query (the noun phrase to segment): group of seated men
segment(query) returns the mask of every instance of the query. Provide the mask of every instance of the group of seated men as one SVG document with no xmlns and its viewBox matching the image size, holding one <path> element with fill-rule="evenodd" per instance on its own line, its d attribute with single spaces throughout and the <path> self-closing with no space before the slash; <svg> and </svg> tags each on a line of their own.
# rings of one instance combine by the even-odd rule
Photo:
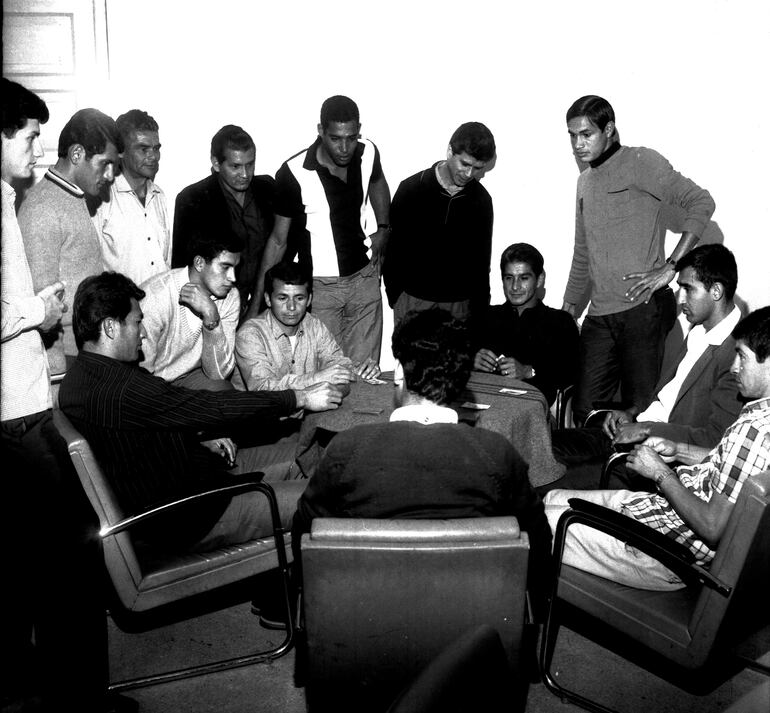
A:
<svg viewBox="0 0 770 713">
<path fill-rule="evenodd" d="M 307 262 L 286 257 L 292 223 L 276 211 L 262 261 L 250 257 L 252 229 L 264 217 L 252 188 L 253 146 L 226 143 L 236 132 L 224 131 L 220 148 L 212 147 L 213 177 L 180 194 L 178 208 L 187 201 L 199 211 L 218 174 L 231 188 L 210 212 L 227 216 L 231 230 L 214 231 L 206 210 L 188 224 L 183 243 L 185 263 L 169 269 L 168 230 L 149 231 L 150 251 L 120 251 L 131 240 L 119 231 L 142 214 L 149 222 L 163 195 L 153 182 L 159 159 L 157 125 L 143 112 L 128 112 L 116 124 L 101 114 L 75 115 L 61 133 L 59 162 L 29 194 L 16 223 L 10 180 L 29 177 L 39 152 L 38 133 L 49 114 L 38 97 L 7 86 L 18 96 L 17 118 L 3 127 L 3 449 L 19 474 L 30 464 L 29 451 L 42 449 L 52 456 L 34 463 L 32 482 L 57 482 L 40 506 L 56 522 L 53 501 L 60 491 L 76 502 L 77 480 L 51 426 L 48 371 L 65 371 L 58 404 L 91 444 L 125 511 L 134 512 L 217 485 L 231 472 L 265 471 L 276 493 L 283 526 L 295 528 L 295 547 L 315 516 L 422 517 L 516 514 L 531 540 L 529 586 L 538 611 L 546 596 L 551 533 L 575 486 L 586 497 L 623 512 L 687 544 L 703 564 L 710 561 L 745 478 L 770 467 L 770 306 L 742 318 L 734 303 L 738 272 L 731 252 L 719 244 L 695 247 L 676 261 L 683 313 L 692 326 L 684 343 L 671 333 L 660 381 L 651 403 L 610 409 L 601 428 L 554 432 L 554 452 L 571 470 L 541 498 L 528 481 L 526 464 L 504 437 L 459 423 L 450 404 L 465 386 L 472 369 L 524 380 L 539 388 L 549 401 L 576 378 L 578 328 L 568 313 L 547 307 L 540 301 L 545 275 L 542 255 L 531 245 L 517 242 L 505 250 L 499 262 L 506 303 L 484 310 L 478 283 L 469 299 L 429 299 L 396 290 L 400 314 L 392 337 L 397 407 L 388 423 L 359 427 L 335 436 L 310 480 L 292 477 L 296 413 L 337 408 L 355 379 L 376 380 L 380 373 L 370 326 L 339 331 L 354 316 L 343 314 L 328 320 L 329 304 L 351 289 L 366 301 L 366 286 L 337 274 L 333 280 L 310 275 Z M 160 549 L 204 551 L 270 534 L 271 520 L 265 501 L 251 492 L 177 515 L 160 529 L 145 528 L 138 536 Z M 618 544 L 574 530 L 565 557 L 573 565 L 637 587 L 660 589 L 683 586 L 670 572 Z M 89 681 L 76 671 L 51 676 L 65 691 L 46 692 L 54 701 L 75 699 L 89 686 L 89 710 L 118 710 L 103 706 L 97 605 L 91 597 L 72 610 L 92 624 L 96 662 Z M 588 493 L 598 467 L 614 447 L 632 447 L 627 464 L 635 488 Z M 428 174 L 451 198 L 485 167 L 484 159 L 466 164 L 450 144 L 447 163 Z M 358 132 L 330 131 L 322 115 L 318 138 L 340 170 L 358 150 Z M 87 513 L 84 528 L 62 540 L 68 555 L 87 546 Z M 375 150 L 368 155 L 369 183 L 387 192 Z M 31 627 L 47 626 L 38 594 L 21 608 L 38 607 L 28 616 Z M 19 502 L 33 502 L 40 495 L 18 482 Z M 298 182 L 293 158 L 282 169 L 286 183 Z M 99 198 L 91 216 L 84 197 Z M 313 164 L 317 156 L 307 152 L 299 165 Z M 63 656 L 61 630 L 53 659 Z M 387 200 L 373 200 L 381 217 Z M 18 513 L 8 513 L 6 524 L 18 523 Z M 299 191 L 305 197 L 315 189 L 303 183 Z M 23 411 L 33 394 L 37 410 Z M 346 197 L 326 207 L 340 211 Z M 252 273 L 243 279 L 244 255 Z M 130 210 L 134 216 L 121 224 L 120 215 Z M 52 342 L 46 356 L 41 334 Z M 90 549 L 82 567 L 94 565 Z"/>
</svg>

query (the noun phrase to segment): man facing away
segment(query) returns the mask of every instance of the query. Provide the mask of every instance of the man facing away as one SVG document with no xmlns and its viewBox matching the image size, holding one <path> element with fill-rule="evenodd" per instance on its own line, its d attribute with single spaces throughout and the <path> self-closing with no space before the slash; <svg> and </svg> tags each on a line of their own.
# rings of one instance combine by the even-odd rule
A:
<svg viewBox="0 0 770 713">
<path fill-rule="evenodd" d="M 65 301 L 66 308 L 59 326 L 44 335 L 52 374 L 63 373 L 66 369 L 66 357 L 74 358 L 77 353 L 71 322 L 71 299 L 81 280 L 102 270 L 102 259 L 98 235 L 86 204 L 86 197 L 97 198 L 113 182 L 119 153 L 123 149 L 122 140 L 113 119 L 97 110 L 89 108 L 77 111 L 63 128 L 59 137 L 57 162 L 27 194 L 19 212 L 19 219 L 35 291 L 61 280 L 66 286 Z"/>
<path fill-rule="evenodd" d="M 284 162 L 277 172 L 276 221 L 265 250 L 257 286 L 263 291 L 265 272 L 286 257 L 290 230 L 298 239 L 299 261 L 313 278 L 314 314 L 327 326 L 345 354 L 358 364 L 368 359 L 379 362 L 383 320 L 380 287 L 380 263 L 389 228 L 390 193 L 381 165 L 378 149 L 370 140 L 360 138 L 359 110 L 354 101 L 344 96 L 334 96 L 325 100 L 321 108 L 317 139 L 312 145 Z M 371 205 L 378 228 L 373 232 L 366 222 L 367 204 Z M 256 299 L 250 306 L 248 317 L 255 317 L 260 310 Z"/>
<path fill-rule="evenodd" d="M 0 621 L 3 668 L 2 708 L 40 695 L 44 711 L 79 710 L 88 713 L 136 710 L 131 700 L 107 695 L 107 665 L 105 604 L 100 596 L 102 557 L 100 547 L 91 534 L 97 522 L 82 490 L 64 442 L 53 423 L 48 361 L 41 336 L 58 323 L 65 309 L 64 284 L 58 280 L 35 292 L 21 234 L 15 215 L 13 180 L 28 180 L 43 151 L 39 140 L 40 125 L 49 119 L 48 109 L 41 99 L 21 85 L 2 78 L 2 345 L 0 349 L 0 430 L 3 470 L 2 540 L 6 543 Z M 78 656 L 72 657 L 73 642 L 78 641 Z M 56 592 L 52 606 L 52 582 Z"/>
<path fill-rule="evenodd" d="M 141 304 L 144 315 L 143 366 L 151 373 L 177 385 L 195 389 L 224 390 L 233 388 L 229 380 L 235 366 L 234 345 L 240 310 L 240 300 L 235 275 L 243 245 L 238 236 L 230 232 L 211 233 L 203 225 L 186 244 L 189 266 L 172 269 L 150 279 L 141 287 L 146 292 Z"/>
<path fill-rule="evenodd" d="M 550 406 L 555 399 L 557 389 L 566 387 L 575 381 L 579 340 L 579 334 L 574 320 L 566 312 L 548 307 L 542 303 L 538 293 L 544 286 L 545 276 L 543 256 L 535 247 L 526 243 L 514 243 L 505 249 L 501 256 L 500 267 L 506 302 L 486 309 L 479 320 L 475 337 L 477 350 L 474 361 L 474 369 L 523 380 L 538 388 L 545 396 Z"/>
<path fill-rule="evenodd" d="M 582 423 L 596 401 L 611 401 L 620 385 L 622 402 L 641 409 L 650 399 L 660 371 L 665 338 L 675 320 L 675 301 L 668 285 L 674 275 L 676 262 L 695 245 L 714 211 L 714 203 L 708 192 L 674 170 L 665 158 L 651 149 L 621 146 L 616 136 L 615 115 L 609 101 L 591 94 L 575 101 L 565 116 L 574 154 L 588 168 L 580 174 L 577 185 L 575 242 L 571 269 L 562 307 L 576 317 L 577 306 L 590 284 L 590 305 L 581 330 L 581 364 L 572 410 L 577 423 Z M 669 258 L 665 258 L 665 231 L 662 216 L 664 206 L 671 206 L 682 220 L 682 236 Z"/>
<path fill-rule="evenodd" d="M 649 436 L 657 436 L 706 448 L 714 447 L 739 414 L 742 405 L 734 375 L 730 372 L 736 345 L 731 334 L 741 317 L 733 299 L 737 285 L 737 267 L 733 254 L 722 245 L 710 244 L 696 247 L 679 260 L 676 266 L 683 314 L 691 326 L 684 344 L 673 346 L 671 339 L 667 342 L 662 373 L 651 402 L 641 411 L 635 407 L 624 410 L 612 409 L 607 412 L 601 428 L 564 429 L 553 433 L 554 457 L 569 466 L 567 477 L 571 487 L 576 487 L 578 482 L 596 483 L 603 463 L 616 447 L 623 448 L 643 441 Z M 572 473 L 577 465 L 581 474 Z"/>
<path fill-rule="evenodd" d="M 173 251 L 171 264 L 173 268 L 188 266 L 188 244 L 204 224 L 214 234 L 233 233 L 240 238 L 244 246 L 241 252 L 241 260 L 236 274 L 242 313 L 246 310 L 253 294 L 257 295 L 257 307 L 261 299 L 261 292 L 256 291 L 256 279 L 266 242 L 274 226 L 274 182 L 271 176 L 254 174 L 256 149 L 252 138 L 242 127 L 230 124 L 222 127 L 212 138 L 210 155 L 212 168 L 210 176 L 183 189 L 176 198 L 173 233 Z"/>
<path fill-rule="evenodd" d="M 308 532 L 315 517 L 412 518 L 447 518 L 515 515 L 530 538 L 530 585 L 538 596 L 545 595 L 551 538 L 540 499 L 528 481 L 527 465 L 502 435 L 458 423 L 457 413 L 447 405 L 460 395 L 469 377 L 473 359 L 467 327 L 444 310 L 436 309 L 409 315 L 394 330 L 392 345 L 397 363 L 395 377 L 395 408 L 388 423 L 360 425 L 334 436 L 317 469 L 297 505 L 293 541 L 298 552 L 301 533 Z"/>
<path fill-rule="evenodd" d="M 236 333 L 235 352 L 237 367 L 231 380 L 235 387 L 242 390 L 301 388 L 317 383 L 328 382 L 345 388 L 358 378 L 376 378 L 380 372 L 379 366 L 369 359 L 357 366 L 345 355 L 324 323 L 308 310 L 312 302 L 312 280 L 297 263 L 281 262 L 268 270 L 265 280 L 265 297 L 268 309 L 258 316 L 245 320 Z"/>
<path fill-rule="evenodd" d="M 496 148 L 493 135 L 485 125 L 477 122 L 468 122 L 457 128 L 450 140 L 445 160 L 402 181 L 394 197 L 391 213 L 391 235 L 383 273 L 389 304 L 394 310 L 394 325 L 408 312 L 438 307 L 448 310 L 456 318 L 464 320 L 488 307 L 490 295 L 489 279 L 493 218 L 492 199 L 479 180 L 495 159 Z"/>
<path fill-rule="evenodd" d="M 170 222 L 165 194 L 154 181 L 159 168 L 161 149 L 158 123 L 146 111 L 132 109 L 117 118 L 116 123 L 124 147 L 120 157 L 120 171 L 110 189 L 106 200 L 98 206 L 94 220 L 99 235 L 104 269 L 123 273 L 138 285 L 153 276 L 169 269 L 171 262 Z"/>
<path fill-rule="evenodd" d="M 708 565 L 712 560 L 745 480 L 770 468 L 770 307 L 763 307 L 745 318 L 734 328 L 735 352 L 732 368 L 741 394 L 749 401 L 713 450 L 652 435 L 630 453 L 628 464 L 630 469 L 655 484 L 656 492 L 634 492 L 627 490 L 553 490 L 545 496 L 546 511 L 551 528 L 555 530 L 559 517 L 568 507 L 568 498 L 579 497 L 619 511 L 687 546 L 701 565 Z M 669 590 L 683 587 L 681 580 L 656 560 L 601 532 L 582 526 L 568 528 L 563 561 L 572 566 L 629 586 L 653 590 Z M 672 470 L 668 464 L 675 461 L 684 464 Z"/>
<path fill-rule="evenodd" d="M 143 317 L 140 301 L 144 293 L 122 274 L 105 272 L 82 282 L 75 297 L 73 322 L 80 353 L 61 384 L 60 406 L 90 444 L 125 513 L 137 513 L 155 505 L 216 487 L 231 478 L 226 460 L 213 449 L 200 441 L 199 433 L 217 431 L 251 419 L 253 428 L 304 407 L 314 411 L 337 407 L 342 397 L 332 385 L 322 384 L 303 390 L 265 392 L 211 391 L 193 390 L 175 386 L 137 366 L 144 336 Z M 142 538 L 157 548 L 170 550 L 203 551 L 264 536 L 272 533 L 268 504 L 255 492 L 185 510 L 142 532 Z M 304 481 L 273 482 L 283 522 L 288 523 Z"/>
</svg>

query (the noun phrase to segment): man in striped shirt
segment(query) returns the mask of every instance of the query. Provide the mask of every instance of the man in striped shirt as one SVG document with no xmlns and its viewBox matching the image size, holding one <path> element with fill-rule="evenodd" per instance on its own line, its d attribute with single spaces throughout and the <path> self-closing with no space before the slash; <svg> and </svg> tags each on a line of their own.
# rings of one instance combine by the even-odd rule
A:
<svg viewBox="0 0 770 713">
<path fill-rule="evenodd" d="M 583 491 L 553 490 L 545 497 L 546 513 L 553 530 L 572 497 L 578 497 L 609 507 L 641 522 L 687 546 L 700 564 L 709 565 L 745 480 L 770 468 L 770 307 L 763 307 L 739 322 L 731 334 L 736 341 L 736 353 L 731 370 L 735 374 L 740 392 L 748 401 L 733 424 L 728 428 L 718 445 L 709 452 L 703 448 L 654 436 L 636 446 L 628 458 L 628 467 L 640 475 L 654 481 L 658 493 L 635 493 L 627 490 Z M 684 586 L 680 579 L 656 560 L 605 534 L 581 525 L 569 527 L 562 561 L 572 566 L 627 585 L 645 589 L 661 590 L 676 589 Z M 674 461 L 686 464 L 672 470 L 667 464 Z"/>
</svg>

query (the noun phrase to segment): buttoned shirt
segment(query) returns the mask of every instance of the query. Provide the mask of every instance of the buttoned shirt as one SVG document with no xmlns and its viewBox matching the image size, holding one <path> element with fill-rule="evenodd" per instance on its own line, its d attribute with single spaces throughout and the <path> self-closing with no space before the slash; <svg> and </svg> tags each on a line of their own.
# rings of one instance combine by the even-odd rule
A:
<svg viewBox="0 0 770 713">
<path fill-rule="evenodd" d="M 123 175 L 119 175 L 110 188 L 110 198 L 98 207 L 94 221 L 99 237 L 105 269 L 123 273 L 139 285 L 151 277 L 169 269 L 171 258 L 170 224 L 165 194 L 152 180 L 147 179 L 147 190 L 144 205 Z"/>
<path fill-rule="evenodd" d="M 143 322 L 147 335 L 142 344 L 142 350 L 145 358 L 142 364 L 150 373 L 172 382 L 200 367 L 209 379 L 221 380 L 229 378 L 235 366 L 234 349 L 235 333 L 239 317 L 240 301 L 238 290 L 233 288 L 224 299 L 214 301 L 220 317 L 220 325 L 206 335 L 204 339 L 202 320 L 187 306 L 179 303 L 179 295 L 182 287 L 189 282 L 188 267 L 174 269 L 153 277 L 142 286 L 146 294 L 140 303 L 144 314 Z"/>
<path fill-rule="evenodd" d="M 709 345 L 719 346 L 729 337 L 740 319 L 741 315 L 740 310 L 734 306 L 729 315 L 707 332 L 702 324 L 693 326 L 687 335 L 686 353 L 679 364 L 674 377 L 658 391 L 657 399 L 650 404 L 647 409 L 637 416 L 637 422 L 643 422 L 648 421 L 666 423 L 676 402 L 677 397 L 686 378 L 693 367 Z"/>
<path fill-rule="evenodd" d="M 458 413 L 451 408 L 431 403 L 424 403 L 422 404 L 412 404 L 396 408 L 391 414 L 390 419 L 391 422 L 403 421 L 409 421 L 423 424 L 425 425 L 439 423 L 458 424 Z"/>
<path fill-rule="evenodd" d="M 732 503 L 736 501 L 746 479 L 770 468 L 770 397 L 752 401 L 744 407 L 735 423 L 727 430 L 719 443 L 702 463 L 691 466 L 677 467 L 676 474 L 683 486 L 702 501 L 709 502 L 714 492 L 720 493 Z M 687 546 L 695 555 L 698 562 L 708 564 L 716 553 L 685 523 L 669 501 L 661 494 L 639 494 L 624 502 L 624 513 Z"/>
<path fill-rule="evenodd" d="M 2 278 L 0 282 L 2 305 L 2 344 L 0 352 L 0 420 L 4 421 L 30 415 L 51 408 L 52 402 L 49 383 L 49 370 L 47 357 L 40 334 L 36 329 L 45 319 L 45 306 L 43 300 L 35 295 L 32 279 L 15 211 L 15 190 L 7 183 L 1 180 L 2 194 Z"/>
<path fill-rule="evenodd" d="M 293 348 L 290 339 L 285 333 L 283 328 L 269 309 L 258 316 L 245 321 L 236 334 L 235 356 L 238 367 L 233 374 L 232 383 L 239 390 L 261 390 L 302 389 L 317 382 L 315 375 L 318 371 L 338 365 L 353 369 L 352 361 L 346 357 L 329 330 L 319 319 L 308 312 L 298 327 L 296 335 L 296 343 Z"/>
</svg>

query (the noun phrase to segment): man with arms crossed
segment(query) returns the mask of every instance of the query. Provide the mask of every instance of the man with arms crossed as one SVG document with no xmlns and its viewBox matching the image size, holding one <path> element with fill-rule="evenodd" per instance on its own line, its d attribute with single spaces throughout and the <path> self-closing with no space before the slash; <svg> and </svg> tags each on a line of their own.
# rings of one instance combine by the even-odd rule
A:
<svg viewBox="0 0 770 713">
<path fill-rule="evenodd" d="M 2 541 L 6 543 L 0 621 L 3 668 L 1 708 L 19 703 L 39 695 L 45 711 L 79 710 L 88 713 L 137 710 L 132 700 L 107 694 L 106 618 L 101 593 L 102 553 L 92 533 L 97 526 L 96 518 L 86 500 L 64 442 L 53 423 L 48 361 L 40 334 L 56 326 L 65 310 L 63 283 L 57 281 L 35 292 L 14 207 L 15 193 L 11 181 L 29 179 L 43 151 L 39 140 L 40 125 L 49 119 L 48 109 L 41 99 L 21 85 L 2 78 L 2 342 L 0 358 L 0 409 L 3 474 Z M 78 642 L 78 656 L 72 655 L 74 641 Z"/>
<path fill-rule="evenodd" d="M 545 496 L 546 512 L 553 531 L 572 497 L 579 497 L 623 513 L 689 547 L 699 564 L 706 565 L 712 560 L 733 508 L 745 480 L 770 468 L 770 306 L 754 312 L 738 323 L 732 334 L 736 344 L 732 367 L 741 393 L 748 401 L 715 448 L 711 450 L 655 436 L 636 446 L 628 458 L 628 468 L 655 483 L 657 492 L 652 493 L 623 490 L 601 490 L 589 491 L 553 490 Z M 568 528 L 563 561 L 572 566 L 629 586 L 654 590 L 678 589 L 685 586 L 677 576 L 654 559 L 597 530 L 578 525 Z M 687 464 L 672 470 L 667 464 L 673 461 Z"/>
<path fill-rule="evenodd" d="M 538 292 L 544 286 L 545 276 L 543 255 L 534 247 L 526 243 L 515 243 L 506 248 L 499 261 L 506 303 L 486 308 L 477 326 L 475 341 L 478 348 L 474 361 L 474 369 L 523 380 L 538 388 L 545 396 L 550 406 L 554 402 L 557 390 L 575 383 L 579 336 L 575 322 L 566 312 L 548 307 L 539 299 Z"/>
<path fill-rule="evenodd" d="M 299 262 L 308 273 L 313 275 L 314 313 L 327 326 L 345 354 L 358 364 L 368 359 L 379 362 L 383 320 L 380 287 L 380 262 L 389 229 L 390 192 L 381 167 L 378 149 L 370 140 L 360 138 L 359 110 L 354 101 L 344 96 L 332 96 L 322 104 L 317 140 L 310 147 L 284 162 L 276 174 L 277 189 L 275 226 L 266 246 L 257 285 L 259 295 L 264 289 L 264 276 L 269 268 L 291 255 L 286 255 L 290 229 L 298 237 Z M 371 204 L 377 223 L 375 232 L 366 223 L 367 202 Z M 247 317 L 256 317 L 259 311 L 258 300 L 252 300 Z"/>
<path fill-rule="evenodd" d="M 269 270 L 265 280 L 267 309 L 257 317 L 246 320 L 237 331 L 235 349 L 237 366 L 232 381 L 236 388 L 246 390 L 301 388 L 317 383 L 328 382 L 345 389 L 357 378 L 377 378 L 380 368 L 370 359 L 357 366 L 345 355 L 324 323 L 308 310 L 312 301 L 312 281 L 297 263 L 281 262 Z"/>
<path fill-rule="evenodd" d="M 159 168 L 161 146 L 157 121 L 145 111 L 133 109 L 118 117 L 116 124 L 124 145 L 120 158 L 121 171 L 110 188 L 108 198 L 98 206 L 94 219 L 100 239 L 104 269 L 123 273 L 138 285 L 153 276 L 169 269 L 171 261 L 170 223 L 165 194 L 154 181 Z"/>
<path fill-rule="evenodd" d="M 493 135 L 485 125 L 478 122 L 467 122 L 456 129 L 450 140 L 445 160 L 402 181 L 394 197 L 391 213 L 392 232 L 383 272 L 389 304 L 394 310 L 394 324 L 398 324 L 407 312 L 438 307 L 448 310 L 456 318 L 464 320 L 488 307 L 490 294 L 489 279 L 493 217 L 492 199 L 479 180 L 495 159 L 496 147 Z"/>
<path fill-rule="evenodd" d="M 708 192 L 674 170 L 663 156 L 647 148 L 621 146 L 617 138 L 614 111 L 607 100 L 590 94 L 575 101 L 565 116 L 575 157 L 589 167 L 579 175 L 577 186 L 575 243 L 571 269 L 562 307 L 576 318 L 577 306 L 590 284 L 590 305 L 581 330 L 581 364 L 572 410 L 577 424 L 581 424 L 596 401 L 612 401 L 620 384 L 622 402 L 628 407 L 642 408 L 650 400 L 659 375 L 665 339 L 675 320 L 675 301 L 668 285 L 674 276 L 676 263 L 695 245 L 714 211 L 714 203 Z M 661 217 L 665 204 L 677 210 L 682 219 L 682 237 L 668 259 L 664 253 L 666 228 Z"/>
</svg>

